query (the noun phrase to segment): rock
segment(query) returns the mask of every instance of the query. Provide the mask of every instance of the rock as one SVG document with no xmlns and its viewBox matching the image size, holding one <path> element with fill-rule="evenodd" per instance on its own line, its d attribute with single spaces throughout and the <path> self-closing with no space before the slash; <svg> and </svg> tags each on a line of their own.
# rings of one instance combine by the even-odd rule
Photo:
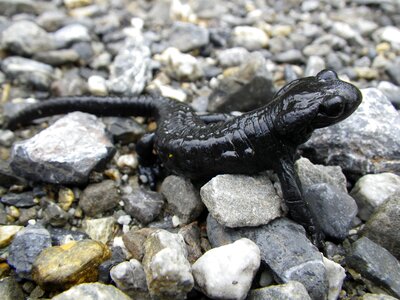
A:
<svg viewBox="0 0 400 300">
<path fill-rule="evenodd" d="M 1 68 L 8 78 L 18 83 L 25 85 L 31 85 L 36 88 L 40 90 L 48 90 L 53 80 L 54 69 L 49 65 L 42 63 L 29 59 L 17 56 L 10 56 L 2 60 Z"/>
<path fill-rule="evenodd" d="M 2 299 L 3 300 L 24 300 L 25 298 L 24 294 L 20 286 L 13 277 L 9 276 L 11 277 L 7 277 L 0 279 L 0 292 Z M 1 10 L 1 6 L 0 4 L 0 8 Z"/>
<path fill-rule="evenodd" d="M 248 111 L 259 107 L 266 104 L 271 101 L 275 92 L 275 89 L 272 82 L 272 78 L 270 73 L 266 67 L 266 61 L 261 53 L 256 52 L 247 56 L 247 59 L 236 69 L 229 74 L 224 75 L 210 96 L 209 99 L 208 111 L 215 112 Z"/>
<path fill-rule="evenodd" d="M 20 208 L 24 208 L 31 207 L 36 205 L 40 202 L 39 201 L 35 196 L 33 192 L 29 191 L 30 192 L 16 193 L 8 193 L 1 197 L 1 200 L 0 198 L 1 203 L 5 204 L 9 206 L 14 206 Z"/>
<path fill-rule="evenodd" d="M 233 48 L 232 48 L 221 50 L 216 53 L 217 55 L 217 59 L 219 63 L 222 67 L 231 67 L 240 65 L 245 62 L 249 54 L 250 54 L 248 50 L 242 47 L 235 47 Z"/>
<path fill-rule="evenodd" d="M 138 167 L 138 162 L 137 155 L 131 154 L 126 154 L 118 157 L 117 162 L 117 166 L 121 169 L 128 168 L 134 170 Z"/>
<path fill-rule="evenodd" d="M 335 35 L 337 35 L 345 39 L 351 43 L 362 46 L 366 44 L 365 40 L 362 37 L 358 31 L 352 26 L 346 22 L 334 22 L 332 25 L 331 32 Z"/>
<path fill-rule="evenodd" d="M 316 130 L 309 141 L 302 147 L 305 151 L 303 155 L 313 157 L 314 161 L 320 162 L 327 165 L 332 164 L 341 166 L 343 170 L 355 174 L 377 173 L 388 172 L 400 173 L 400 155 L 398 150 L 400 147 L 400 116 L 384 95 L 379 90 L 372 88 L 362 90 L 363 100 L 358 109 L 347 119 L 337 124 L 321 129 Z"/>
<path fill-rule="evenodd" d="M 86 234 L 88 234 L 91 239 L 107 244 L 112 238 L 113 235 L 115 231 L 115 225 L 116 227 L 115 221 L 113 217 L 104 217 L 106 218 L 92 219 L 87 219 L 83 221 L 83 226 L 82 226 Z"/>
<path fill-rule="evenodd" d="M 170 233 L 164 230 L 158 230 L 149 236 L 145 243 L 145 254 L 143 260 L 143 266 L 146 274 L 146 278 L 149 291 L 152 298 L 173 299 L 184 299 L 189 291 L 193 288 L 194 282 L 191 270 L 190 264 L 187 260 L 187 252 L 184 240 L 181 235 Z"/>
<path fill-rule="evenodd" d="M 400 59 L 397 58 L 396 60 L 387 66 L 386 71 L 388 74 L 390 78 L 396 85 L 400 85 L 400 69 L 399 71 L 400 63 Z"/>
<path fill-rule="evenodd" d="M 0 145 L 3 146 L 8 147 L 12 145 L 12 144 L 15 140 L 15 134 L 10 130 L 6 130 L 0 129 Z"/>
<path fill-rule="evenodd" d="M 70 217 L 70 215 L 66 212 L 59 206 L 56 204 L 52 202 L 49 201 L 44 204 L 45 209 L 43 211 L 43 221 L 45 224 L 49 224 L 54 227 L 62 227 L 66 225 Z"/>
<path fill-rule="evenodd" d="M 343 192 L 347 192 L 347 187 L 346 178 L 339 166 L 327 166 L 315 164 L 311 163 L 307 158 L 302 157 L 295 162 L 295 170 L 299 177 L 301 184 L 304 189 L 313 185 L 321 183 L 326 183 L 339 189 Z"/>
<path fill-rule="evenodd" d="M 18 224 L 23 225 L 27 225 L 30 220 L 35 220 L 37 217 L 37 206 L 25 209 L 22 208 L 19 210 L 20 214 L 18 220 Z"/>
<path fill-rule="evenodd" d="M 326 68 L 325 61 L 321 57 L 317 56 L 310 56 L 307 61 L 307 63 L 306 68 L 304 72 L 304 76 L 314 76 L 322 70 Z"/>
<path fill-rule="evenodd" d="M 124 211 L 136 219 L 143 224 L 147 224 L 154 220 L 159 215 L 164 204 L 164 198 L 158 193 L 151 191 L 145 190 L 144 188 L 135 189 L 132 193 L 123 195 L 122 199 L 124 203 Z"/>
<path fill-rule="evenodd" d="M 119 95 L 130 96 L 137 95 L 141 93 L 146 85 L 151 79 L 150 60 L 151 62 L 150 55 L 151 55 L 149 47 L 142 42 L 133 40 L 128 38 L 123 46 L 115 57 L 110 67 L 110 78 L 107 82 L 107 87 L 109 91 Z"/>
<path fill-rule="evenodd" d="M 49 232 L 44 228 L 38 225 L 30 225 L 23 229 L 18 232 L 15 236 L 9 248 L 8 264 L 12 266 L 19 277 L 31 280 L 31 274 L 32 266 L 38 255 L 45 249 L 51 246 L 51 240 Z"/>
<path fill-rule="evenodd" d="M 8 162 L 1 160 L 0 161 L 0 186 L 8 188 L 9 187 L 15 184 L 23 185 L 27 184 L 23 178 L 17 176 L 11 169 Z"/>
<path fill-rule="evenodd" d="M 400 45 L 400 29 L 395 26 L 386 26 L 380 29 L 376 32 L 375 33 L 381 41 L 389 42 L 390 43 L 395 45 Z"/>
<path fill-rule="evenodd" d="M 108 95 L 108 91 L 106 83 L 106 80 L 102 77 L 97 75 L 93 75 L 89 77 L 88 82 L 88 88 L 91 94 L 98 96 L 106 96 Z"/>
<path fill-rule="evenodd" d="M 56 122 L 51 126 L 28 140 L 14 144 L 10 166 L 19 175 L 35 181 L 42 181 L 57 184 L 83 184 L 87 182 L 89 174 L 92 170 L 98 168 L 103 165 L 111 158 L 115 151 L 114 147 L 108 139 L 105 133 L 104 126 L 95 116 L 79 112 L 75 112 L 69 114 Z"/>
<path fill-rule="evenodd" d="M 34 59 L 43 63 L 54 66 L 57 66 L 70 63 L 78 63 L 80 59 L 79 53 L 73 49 L 64 49 L 60 50 L 56 50 L 43 52 L 38 53 L 34 55 Z"/>
<path fill-rule="evenodd" d="M 18 233 L 23 227 L 24 226 L 10 225 L 0 225 L 0 248 L 3 248 L 9 245 L 14 237 L 16 233 Z"/>
<path fill-rule="evenodd" d="M 255 27 L 245 26 L 238 26 L 233 29 L 232 36 L 232 43 L 236 46 L 243 47 L 250 51 L 258 50 L 267 46 L 269 41 L 268 35 L 262 30 Z"/>
<path fill-rule="evenodd" d="M 343 241 L 346 238 L 351 227 L 354 219 L 358 211 L 355 200 L 345 192 L 342 191 L 333 186 L 323 183 L 310 186 L 304 190 L 304 198 L 307 202 L 310 210 L 315 219 L 326 236 L 335 240 Z"/>
<path fill-rule="evenodd" d="M 282 206 L 282 200 L 277 194 L 270 180 L 265 176 L 256 176 L 252 177 L 244 175 L 231 175 L 227 174 L 216 176 L 201 188 L 200 193 L 202 200 L 208 209 L 211 215 L 220 223 L 225 226 L 230 227 L 256 226 L 266 224 L 272 220 L 282 215 L 281 204 Z"/>
<path fill-rule="evenodd" d="M 71 45 L 71 44 L 79 42 L 90 42 L 91 40 L 90 34 L 88 28 L 81 24 L 76 23 L 74 24 L 70 24 L 63 27 L 59 29 L 53 33 L 53 37 L 57 46 L 57 48 L 64 48 Z"/>
<path fill-rule="evenodd" d="M 71 206 L 76 199 L 74 193 L 70 188 L 63 187 L 59 189 L 58 196 L 58 203 L 61 208 L 65 211 L 68 211 Z"/>
<path fill-rule="evenodd" d="M 382 173 L 380 174 L 371 174 L 365 175 L 358 180 L 355 185 L 351 192 L 352 197 L 356 200 L 359 210 L 358 216 L 364 221 L 368 220 L 373 212 L 392 195 L 396 194 L 396 190 L 400 194 L 400 176 L 390 173 Z"/>
<path fill-rule="evenodd" d="M 137 230 L 138 229 L 133 229 L 129 231 L 122 236 L 123 241 L 125 246 L 133 257 L 139 261 L 142 261 L 145 250 L 144 248 L 144 244 L 148 236 L 152 233 L 156 231 L 156 229 L 148 228 L 144 228 Z"/>
<path fill-rule="evenodd" d="M 67 17 L 66 13 L 64 11 L 58 10 L 53 10 L 51 11 L 45 11 L 36 18 L 36 22 L 37 24 L 48 32 L 53 32 L 57 30 L 63 26 Z"/>
<path fill-rule="evenodd" d="M 112 209 L 117 205 L 120 200 L 120 196 L 114 180 L 106 180 L 99 183 L 89 185 L 85 188 L 80 196 L 79 205 L 85 213 L 87 215 L 92 217 L 96 215 L 101 214 Z"/>
<path fill-rule="evenodd" d="M 186 52 L 205 46 L 209 43 L 209 34 L 207 28 L 201 27 L 191 23 L 181 22 L 175 22 L 172 27 L 168 42 L 171 47 L 176 47 L 182 52 Z"/>
<path fill-rule="evenodd" d="M 296 49 L 292 49 L 276 54 L 273 60 L 279 63 L 291 63 L 289 64 L 302 63 L 304 60 L 304 58 L 301 52 L 302 51 L 300 51 Z"/>
<path fill-rule="evenodd" d="M 400 189 L 397 193 L 387 199 L 371 216 L 363 229 L 362 234 L 388 250 L 400 261 L 400 234 L 399 230 L 400 222 L 399 218 L 400 212 Z"/>
<path fill-rule="evenodd" d="M 49 34 L 35 23 L 31 21 L 27 20 L 21 20 L 10 24 L 11 25 L 2 32 L 1 43 L 5 49 L 9 49 L 12 53 L 23 56 L 30 56 L 36 53 L 44 51 L 51 50 L 55 49 L 55 42 L 51 35 Z"/>
<path fill-rule="evenodd" d="M 74 231 L 60 228 L 51 228 L 50 226 L 49 230 L 51 237 L 51 244 L 54 246 L 60 246 L 68 243 L 72 241 L 80 241 L 85 239 L 89 239 L 89 236 L 83 232 L 78 231 Z"/>
<path fill-rule="evenodd" d="M 110 272 L 113 267 L 121 263 L 126 261 L 127 257 L 126 252 L 127 252 L 123 244 L 122 247 L 118 246 L 114 246 L 116 243 L 116 239 L 118 238 L 115 238 L 113 247 L 111 249 L 111 257 L 100 264 L 98 269 L 99 271 L 98 282 L 106 283 L 110 284 L 112 280 Z"/>
<path fill-rule="evenodd" d="M 347 265 L 358 272 L 364 277 L 372 281 L 372 282 L 385 290 L 395 297 L 400 297 L 400 264 L 398 260 L 385 249 L 367 238 L 363 237 L 353 244 L 349 254 L 346 258 Z"/>
<path fill-rule="evenodd" d="M 0 3 L 0 10 L 4 16 L 11 16 L 19 13 L 36 14 L 38 11 L 38 6 L 36 2 L 31 0 L 1 0 Z"/>
<path fill-rule="evenodd" d="M 253 279 L 260 265 L 260 251 L 255 243 L 247 239 L 240 239 L 232 244 L 223 246 L 209 250 L 193 264 L 193 274 L 196 284 L 207 297 L 221 299 L 245 299 L 250 288 Z"/>
<path fill-rule="evenodd" d="M 139 261 L 135 259 L 131 259 L 130 261 L 120 263 L 112 268 L 110 274 L 112 279 L 116 284 L 118 288 L 127 294 L 134 299 L 137 299 L 141 297 L 145 298 L 145 293 L 148 292 L 146 280 L 146 275 L 142 266 Z"/>
<path fill-rule="evenodd" d="M 65 290 L 79 283 L 86 282 L 96 281 L 98 274 L 98 266 L 112 255 L 107 246 L 99 242 L 90 240 L 84 240 L 77 242 L 73 241 L 67 244 L 60 246 L 56 246 L 48 248 L 41 252 L 35 261 L 32 268 L 32 279 L 45 290 Z"/>
<path fill-rule="evenodd" d="M 390 100 L 390 102 L 398 108 L 400 107 L 400 87 L 388 81 L 380 81 L 377 88 L 384 93 L 386 97 Z"/>
<path fill-rule="evenodd" d="M 372 294 L 366 293 L 368 294 L 364 294 L 361 299 L 364 300 L 395 300 L 399 298 L 395 298 L 388 295 L 382 294 Z"/>
<path fill-rule="evenodd" d="M 247 299 L 248 300 L 264 300 L 268 299 L 281 300 L 311 300 L 310 296 L 308 295 L 307 291 L 304 286 L 304 285 L 299 282 L 295 281 L 289 281 L 288 283 L 284 284 L 277 285 L 251 290 Z"/>
<path fill-rule="evenodd" d="M 181 228 L 178 233 L 182 235 L 186 244 L 187 249 L 188 253 L 188 261 L 192 264 L 202 255 L 201 242 L 201 234 L 200 229 L 197 224 L 197 222 L 193 222 L 193 223 L 187 225 Z"/>
<path fill-rule="evenodd" d="M 142 125 L 139 124 L 135 121 L 131 119 L 127 118 L 111 117 L 102 118 L 107 127 L 108 132 L 112 135 L 114 140 L 119 142 L 123 144 L 128 144 L 132 142 L 137 142 L 139 138 L 145 134 L 145 130 Z"/>
<path fill-rule="evenodd" d="M 52 300 L 73 300 L 77 299 L 84 300 L 110 299 L 117 300 L 131 300 L 131 298 L 122 292 L 117 288 L 111 285 L 107 285 L 99 283 L 84 283 L 75 286 L 64 292 L 52 298 Z"/>
<path fill-rule="evenodd" d="M 329 290 L 327 300 L 335 300 L 339 298 L 340 291 L 342 290 L 343 281 L 344 281 L 346 277 L 346 273 L 344 268 L 339 264 L 335 262 L 324 257 L 323 256 L 323 260 L 327 273 Z"/>
<path fill-rule="evenodd" d="M 181 223 L 186 224 L 191 222 L 195 220 L 200 214 L 203 210 L 204 206 L 201 200 L 199 193 L 190 181 L 191 180 L 187 179 L 173 175 L 171 175 L 164 179 L 160 191 L 166 199 L 168 204 L 168 209 L 172 214 L 177 216 L 181 222 Z"/>
</svg>

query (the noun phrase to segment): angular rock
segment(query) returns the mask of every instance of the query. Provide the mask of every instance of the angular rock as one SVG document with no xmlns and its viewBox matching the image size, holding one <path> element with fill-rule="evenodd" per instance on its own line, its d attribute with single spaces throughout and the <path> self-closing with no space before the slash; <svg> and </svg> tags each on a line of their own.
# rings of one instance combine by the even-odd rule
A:
<svg viewBox="0 0 400 300">
<path fill-rule="evenodd" d="M 23 178 L 17 176 L 11 169 L 8 162 L 6 162 L 2 160 L 0 160 L 0 186 L 8 188 L 9 187 L 15 184 L 23 185 L 27 184 Z"/>
<path fill-rule="evenodd" d="M 356 200 L 359 210 L 358 216 L 363 220 L 368 220 L 373 212 L 392 195 L 400 193 L 400 176 L 390 173 L 381 173 L 379 174 L 371 174 L 365 175 L 358 180 L 355 185 L 351 192 L 352 197 Z"/>
<path fill-rule="evenodd" d="M 98 276 L 98 266 L 104 261 L 110 257 L 111 253 L 107 246 L 99 242 L 90 240 L 85 240 L 77 242 L 74 241 L 64 245 L 51 247 L 42 251 L 35 261 L 32 268 L 32 279 L 45 290 L 65 290 L 79 283 L 86 282 L 96 281 Z"/>
<path fill-rule="evenodd" d="M 187 253 L 185 243 L 181 235 L 170 233 L 164 230 L 159 230 L 149 236 L 145 243 L 145 254 L 143 260 L 143 265 L 146 275 L 147 284 L 151 297 L 155 298 L 170 299 L 184 299 L 189 291 L 193 288 L 194 282 L 191 270 L 190 264 L 187 260 Z"/>
<path fill-rule="evenodd" d="M 362 231 L 362 234 L 389 251 L 400 261 L 400 233 L 399 229 L 400 223 L 400 190 L 397 193 L 387 199 L 386 202 L 381 205 L 369 219 Z"/>
<path fill-rule="evenodd" d="M 144 297 L 146 292 L 148 292 L 146 280 L 146 275 L 142 266 L 139 261 L 135 259 L 131 259 L 130 261 L 123 262 L 115 266 L 111 269 L 110 274 L 112 279 L 116 284 L 118 288 L 130 296 L 134 299 Z"/>
<path fill-rule="evenodd" d="M 112 209 L 117 205 L 120 200 L 120 196 L 114 180 L 106 180 L 99 183 L 89 185 L 85 188 L 80 196 L 79 205 L 85 213 L 87 215 L 92 217 L 96 215 L 101 214 Z"/>
<path fill-rule="evenodd" d="M 220 223 L 225 226 L 230 227 L 256 226 L 266 224 L 278 217 L 282 216 L 282 209 L 281 211 L 282 200 L 277 194 L 270 180 L 265 176 L 256 176 L 252 177 L 244 175 L 230 175 L 219 175 L 215 177 L 202 187 L 200 191 L 202 200 L 207 207 L 211 215 Z"/>
<path fill-rule="evenodd" d="M 10 56 L 2 60 L 1 68 L 8 78 L 18 83 L 25 85 L 30 85 L 40 90 L 48 90 L 54 78 L 54 69 L 50 65 L 38 62 L 30 59 L 17 56 Z"/>
<path fill-rule="evenodd" d="M 120 142 L 124 144 L 128 144 L 132 142 L 136 142 L 146 132 L 142 125 L 138 124 L 137 122 L 128 118 L 108 117 L 106 118 L 102 118 L 107 127 L 107 129 L 112 135 L 114 140 Z"/>
<path fill-rule="evenodd" d="M 168 209 L 170 212 L 178 217 L 181 223 L 186 224 L 191 222 L 195 220 L 200 214 L 203 210 L 204 206 L 202 202 L 198 191 L 193 185 L 189 179 L 187 179 L 173 175 L 171 175 L 164 179 L 160 191 L 166 199 L 168 204 Z"/>
<path fill-rule="evenodd" d="M 143 228 L 138 230 L 137 229 L 133 229 L 129 231 L 122 236 L 123 241 L 125 246 L 133 257 L 139 261 L 142 261 L 145 251 L 144 244 L 148 236 L 156 230 L 157 229 L 147 228 Z"/>
<path fill-rule="evenodd" d="M 209 34 L 207 28 L 201 27 L 191 23 L 183 22 L 175 22 L 172 27 L 168 43 L 170 46 L 178 48 L 182 52 L 186 52 L 205 46 L 209 43 Z"/>
<path fill-rule="evenodd" d="M 235 46 L 243 47 L 250 51 L 258 50 L 267 46 L 269 41 L 268 35 L 262 30 L 255 27 L 245 26 L 238 26 L 233 29 L 232 35 L 232 41 Z"/>
<path fill-rule="evenodd" d="M 217 59 L 219 63 L 222 67 L 231 67 L 241 65 L 247 58 L 249 54 L 250 54 L 248 50 L 242 47 L 234 47 L 217 52 Z"/>
<path fill-rule="evenodd" d="M 24 226 L 10 225 L 0 225 L 0 248 L 3 248 L 9 245 L 14 237 L 23 227 Z"/>
<path fill-rule="evenodd" d="M 45 205 L 46 206 L 44 210 L 43 211 L 43 222 L 46 224 L 50 224 L 51 226 L 58 227 L 63 227 L 68 221 L 70 217 L 70 215 L 66 212 L 59 206 L 56 204 L 52 202 L 48 201 Z"/>
<path fill-rule="evenodd" d="M 197 224 L 197 222 L 193 222 L 193 223 L 187 225 L 181 228 L 178 233 L 182 235 L 186 244 L 187 249 L 188 253 L 188 261 L 192 264 L 202 255 L 201 242 L 201 234 L 200 229 Z"/>
<path fill-rule="evenodd" d="M 310 186 L 304 190 L 304 197 L 308 204 L 310 210 L 316 220 L 327 237 L 341 241 L 346 238 L 351 227 L 354 218 L 358 211 L 355 200 L 345 192 L 342 191 L 333 186 L 323 183 Z"/>
<path fill-rule="evenodd" d="M 110 275 L 110 270 L 115 266 L 121 263 L 126 261 L 127 257 L 126 252 L 122 247 L 118 246 L 113 246 L 111 249 L 111 257 L 100 264 L 98 270 L 99 268 L 99 273 L 98 282 L 107 283 L 111 283 L 112 279 Z M 114 242 L 115 244 L 115 240 L 114 238 Z"/>
<path fill-rule="evenodd" d="M 58 246 L 69 243 L 69 242 L 74 241 L 80 241 L 85 239 L 89 239 L 89 236 L 83 232 L 78 231 L 74 231 L 60 228 L 51 228 L 50 226 L 49 230 L 51 237 L 51 242 L 53 246 Z"/>
<path fill-rule="evenodd" d="M 266 67 L 266 61 L 260 52 L 255 52 L 247 56 L 246 60 L 238 67 L 229 73 L 226 73 L 210 96 L 209 99 L 208 111 L 213 112 L 247 111 L 258 108 L 272 100 L 275 90 L 270 73 Z"/>
<path fill-rule="evenodd" d="M 122 199 L 124 203 L 124 211 L 136 219 L 143 224 L 147 224 L 154 220 L 159 215 L 164 204 L 164 198 L 158 193 L 151 191 L 145 190 L 144 188 L 135 189 L 132 193 L 123 195 Z"/>
<path fill-rule="evenodd" d="M 23 229 L 18 232 L 15 236 L 9 248 L 8 264 L 12 266 L 19 277 L 31 280 L 31 274 L 32 266 L 38 255 L 45 249 L 51 246 L 51 240 L 49 232 L 44 228 L 38 225 L 30 225 Z"/>
<path fill-rule="evenodd" d="M 95 116 L 79 112 L 75 112 L 69 114 L 56 122 L 51 126 L 28 140 L 14 144 L 10 166 L 19 175 L 35 181 L 42 181 L 57 184 L 83 184 L 87 182 L 89 174 L 91 171 L 103 165 L 111 158 L 116 150 L 107 137 L 104 130 L 104 126 Z"/>
<path fill-rule="evenodd" d="M 353 244 L 349 254 L 346 258 L 347 265 L 358 272 L 364 277 L 370 280 L 375 284 L 382 288 L 395 297 L 400 297 L 400 262 L 384 248 L 365 237 L 363 237 Z"/>
<path fill-rule="evenodd" d="M 2 298 L 2 300 L 24 300 L 25 296 L 20 286 L 13 277 L 9 276 L 11 277 L 7 277 L 0 279 L 0 294 Z"/>
<path fill-rule="evenodd" d="M 86 234 L 88 234 L 91 239 L 102 242 L 102 243 L 107 244 L 112 238 L 112 237 L 115 232 L 116 223 L 114 217 L 104 217 L 106 218 L 92 219 L 88 219 L 84 220 L 82 226 Z"/>
<path fill-rule="evenodd" d="M 248 300 L 264 300 L 268 299 L 281 300 L 311 300 L 310 296 L 308 295 L 307 291 L 304 286 L 304 285 L 299 282 L 295 281 L 289 281 L 288 283 L 284 284 L 277 285 L 251 290 L 247 299 Z"/>
<path fill-rule="evenodd" d="M 0 200 L 3 204 L 20 208 L 25 208 L 34 206 L 38 204 L 39 200 L 35 198 L 35 197 L 34 193 L 30 191 L 31 192 L 15 193 L 9 193 L 2 196 Z"/>
<path fill-rule="evenodd" d="M 193 264 L 193 275 L 197 286 L 210 298 L 225 299 L 245 299 L 250 288 L 253 279 L 260 265 L 260 251 L 255 243 L 247 239 L 240 239 L 233 243 L 209 250 Z"/>
<path fill-rule="evenodd" d="M 314 160 L 328 165 L 332 164 L 341 166 L 343 170 L 355 174 L 377 173 L 388 172 L 400 173 L 400 116 L 393 106 L 379 90 L 374 88 L 362 89 L 363 100 L 358 109 L 347 119 L 337 124 L 321 129 L 316 130 L 309 141 L 302 147 L 306 152 L 308 156 L 312 156 Z"/>
<path fill-rule="evenodd" d="M 107 285 L 99 283 L 83 283 L 73 287 L 66 291 L 52 298 L 52 300 L 74 300 L 78 299 L 85 300 L 111 299 L 116 300 L 131 300 L 131 298 L 122 292 L 117 288 L 111 285 Z"/>
<path fill-rule="evenodd" d="M 329 290 L 327 300 L 334 300 L 338 299 L 340 292 L 342 289 L 343 282 L 346 277 L 346 273 L 344 268 L 339 264 L 335 262 L 324 257 L 323 256 L 323 261 L 327 271 Z"/>
</svg>

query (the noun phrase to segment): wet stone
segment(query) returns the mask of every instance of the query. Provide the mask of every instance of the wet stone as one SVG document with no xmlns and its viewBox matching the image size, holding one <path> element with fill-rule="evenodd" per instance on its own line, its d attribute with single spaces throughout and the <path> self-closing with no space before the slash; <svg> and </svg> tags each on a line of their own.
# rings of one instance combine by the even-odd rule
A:
<svg viewBox="0 0 400 300">
<path fill-rule="evenodd" d="M 147 224 L 154 220 L 159 215 L 164 204 L 164 198 L 158 193 L 151 191 L 145 190 L 144 188 L 135 189 L 132 193 L 123 195 L 122 199 L 124 203 L 124 211 L 136 219 L 143 224 Z"/>
<path fill-rule="evenodd" d="M 108 139 L 105 133 L 104 126 L 95 116 L 79 112 L 75 112 L 69 114 L 56 122 L 51 126 L 28 140 L 14 144 L 12 152 L 11 167 L 17 174 L 35 181 L 42 181 L 57 184 L 81 184 L 87 182 L 89 174 L 92 170 L 101 166 L 113 156 L 115 150 L 114 147 Z"/>
<path fill-rule="evenodd" d="M 38 255 L 45 249 L 51 246 L 51 240 L 49 232 L 44 228 L 38 225 L 31 225 L 19 231 L 15 236 L 9 248 L 9 256 L 7 260 L 8 264 L 12 266 L 19 277 L 27 279 L 32 279 L 31 274 L 32 266 Z"/>
<path fill-rule="evenodd" d="M 281 216 L 282 212 L 281 208 L 282 202 L 281 198 L 277 195 L 272 183 L 266 176 L 256 176 L 252 177 L 244 175 L 218 175 L 202 187 L 200 192 L 202 200 L 208 209 L 211 215 L 220 223 L 225 226 L 232 227 L 255 226 L 266 224 L 276 218 Z"/>
<path fill-rule="evenodd" d="M 284 284 L 277 285 L 251 290 L 247 299 L 250 300 L 263 300 L 267 299 L 282 300 L 311 300 L 310 296 L 308 295 L 307 291 L 304 286 L 300 282 L 294 281 L 289 281 L 288 283 Z"/>
<path fill-rule="evenodd" d="M 106 180 L 99 183 L 88 185 L 83 191 L 80 196 L 79 205 L 85 213 L 87 215 L 92 217 L 101 214 L 110 210 L 117 206 L 120 200 L 120 196 L 114 180 Z"/>
<path fill-rule="evenodd" d="M 111 283 L 112 281 L 110 274 L 110 270 L 115 266 L 125 261 L 126 261 L 127 256 L 125 252 L 127 252 L 119 246 L 113 246 L 111 249 L 111 257 L 100 264 L 98 270 L 99 270 L 99 274 L 98 281 L 104 283 Z"/>
<path fill-rule="evenodd" d="M 7 277 L 0 279 L 0 294 L 2 298 L 2 300 L 21 300 L 25 299 L 25 296 L 20 286 L 13 277 Z"/>
<path fill-rule="evenodd" d="M 172 214 L 177 216 L 181 222 L 181 223 L 186 224 L 191 222 L 195 220 L 200 214 L 204 210 L 204 205 L 201 200 L 198 192 L 189 179 L 187 179 L 173 175 L 171 175 L 164 179 L 163 183 L 162 183 L 160 192 L 164 195 L 168 204 L 168 209 Z"/>
<path fill-rule="evenodd" d="M 240 239 L 231 244 L 212 249 L 208 251 L 195 262 L 192 267 L 196 284 L 209 298 L 224 299 L 245 299 L 248 292 L 251 286 L 252 281 L 260 265 L 260 251 L 256 244 L 248 239 Z"/>
<path fill-rule="evenodd" d="M 96 281 L 98 274 L 98 266 L 105 260 L 110 257 L 111 254 L 107 246 L 99 242 L 90 240 L 85 240 L 77 242 L 74 241 L 64 245 L 51 247 L 41 252 L 35 261 L 32 268 L 32 279 L 45 290 L 64 290 L 69 288 L 78 283 Z"/>
<path fill-rule="evenodd" d="M 92 300 L 104 299 L 123 300 L 131 300 L 131 298 L 122 292 L 117 288 L 113 286 L 99 283 L 83 283 L 73 287 L 66 291 L 52 298 L 52 300 L 73 300 L 77 299 Z"/>
<path fill-rule="evenodd" d="M 363 237 L 353 244 L 349 254 L 346 258 L 347 265 L 353 269 L 360 273 L 364 277 L 370 280 L 388 292 L 393 296 L 400 297 L 400 264 L 398 260 L 385 249 L 367 238 Z"/>
<path fill-rule="evenodd" d="M 31 207 L 38 204 L 39 200 L 35 198 L 35 196 L 33 192 L 25 192 L 23 193 L 8 193 L 1 197 L 0 201 L 4 204 L 10 206 L 14 206 L 20 208 L 24 208 Z"/>
<path fill-rule="evenodd" d="M 175 22 L 172 27 L 168 43 L 169 45 L 178 48 L 182 52 L 187 52 L 204 46 L 209 43 L 209 34 L 207 28 L 201 27 L 191 23 L 181 22 Z"/>
</svg>

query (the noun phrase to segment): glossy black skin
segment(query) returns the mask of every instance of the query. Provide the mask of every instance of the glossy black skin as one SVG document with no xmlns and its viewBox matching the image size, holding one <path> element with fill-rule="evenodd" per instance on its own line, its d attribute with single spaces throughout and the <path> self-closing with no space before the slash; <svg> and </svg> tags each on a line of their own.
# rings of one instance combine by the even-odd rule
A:
<svg viewBox="0 0 400 300">
<path fill-rule="evenodd" d="M 361 102 L 362 97 L 360 91 L 354 86 L 339 79 L 334 71 L 325 70 L 313 77 L 307 77 L 293 81 L 282 88 L 268 105 L 236 117 L 221 115 L 199 117 L 189 106 L 170 99 L 141 96 L 133 99 L 119 98 L 80 97 L 48 100 L 31 106 L 10 119 L 8 124 L 9 128 L 36 118 L 79 110 L 99 115 L 128 116 L 152 116 L 156 118 L 158 127 L 155 133 L 144 138 L 137 146 L 141 164 L 141 173 L 147 176 L 150 184 L 154 185 L 154 164 L 160 161 L 164 167 L 173 173 L 194 179 L 211 177 L 218 174 L 229 173 L 252 174 L 273 168 L 280 178 L 284 198 L 292 218 L 304 226 L 312 236 L 315 243 L 319 245 L 323 237 L 318 229 L 302 196 L 302 188 L 294 168 L 294 160 L 298 146 L 308 140 L 314 129 L 325 127 L 336 123 L 350 116 Z M 151 152 L 153 148 L 157 154 L 157 159 Z"/>
</svg>

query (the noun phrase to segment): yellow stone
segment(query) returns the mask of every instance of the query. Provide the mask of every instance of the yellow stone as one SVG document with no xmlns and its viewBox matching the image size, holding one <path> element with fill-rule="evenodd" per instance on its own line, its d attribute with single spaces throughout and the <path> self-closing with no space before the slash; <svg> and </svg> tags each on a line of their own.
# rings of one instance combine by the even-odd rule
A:
<svg viewBox="0 0 400 300">
<path fill-rule="evenodd" d="M 3 225 L 5 226 L 0 226 L 0 248 L 3 248 L 9 245 L 11 242 L 16 233 L 23 228 L 23 226 L 11 225 Z"/>
<path fill-rule="evenodd" d="M 75 200 L 75 196 L 72 190 L 68 188 L 62 188 L 59 190 L 58 197 L 58 201 L 59 205 L 64 211 L 68 211 L 68 210 L 72 204 Z"/>
<path fill-rule="evenodd" d="M 84 241 L 73 242 L 60 246 L 56 246 L 48 248 L 42 251 L 35 261 L 32 268 L 32 278 L 39 286 L 45 290 L 65 290 L 75 285 L 86 282 L 93 282 L 97 280 L 98 276 L 98 269 L 99 265 L 110 257 L 111 253 L 108 247 L 101 242 L 90 240 L 82 240 Z"/>
<path fill-rule="evenodd" d="M 0 264 L 0 278 L 3 278 L 7 276 L 10 272 L 10 267 L 7 263 L 3 262 L 1 263 Z"/>
</svg>

